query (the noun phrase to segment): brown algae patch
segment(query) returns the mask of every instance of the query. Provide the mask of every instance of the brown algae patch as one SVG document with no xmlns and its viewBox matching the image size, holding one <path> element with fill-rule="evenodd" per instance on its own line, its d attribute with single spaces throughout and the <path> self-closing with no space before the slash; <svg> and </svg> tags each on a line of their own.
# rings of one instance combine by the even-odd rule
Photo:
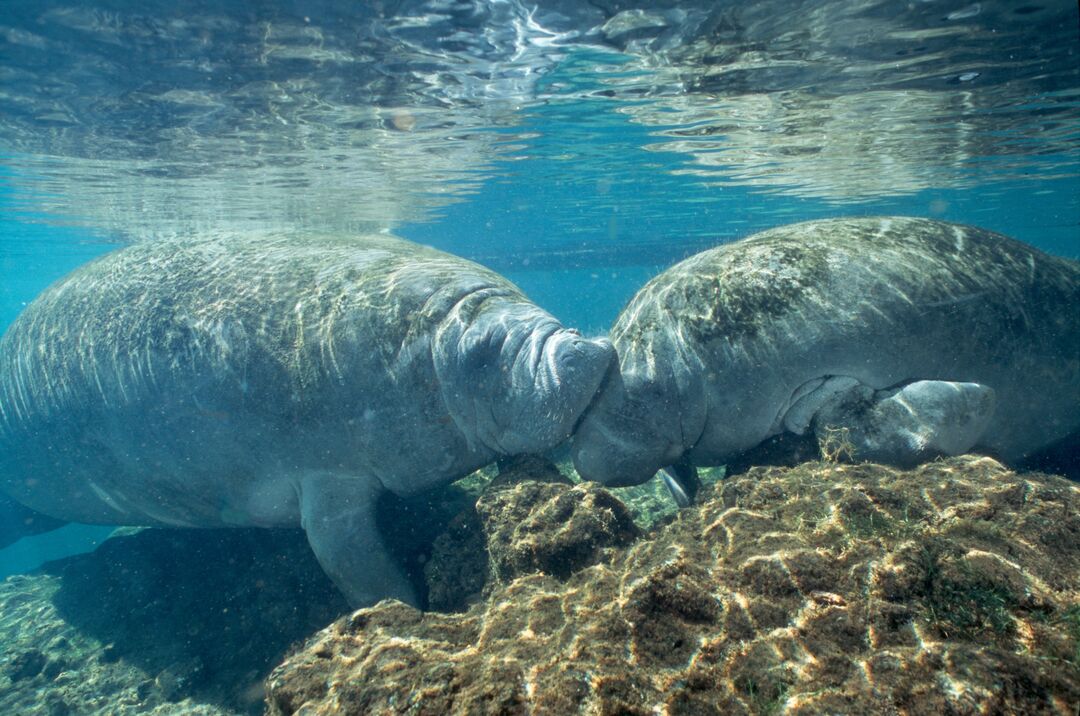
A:
<svg viewBox="0 0 1080 716">
<path fill-rule="evenodd" d="M 493 562 L 515 555 L 514 570 L 492 572 L 483 599 L 461 614 L 422 613 L 391 601 L 363 609 L 323 630 L 277 668 L 267 681 L 269 713 L 546 714 L 692 714 L 931 713 L 1071 713 L 1080 691 L 1080 488 L 1058 477 L 1014 473 L 987 457 L 964 456 L 905 471 L 873 465 L 808 463 L 792 468 L 756 468 L 705 488 L 697 506 L 680 512 L 623 547 L 631 532 L 609 493 L 594 485 L 512 485 L 482 506 L 483 519 L 524 528 L 487 532 Z M 570 550 L 584 557 L 564 571 L 531 556 Z M 586 517 L 599 504 L 608 518 Z"/>
</svg>

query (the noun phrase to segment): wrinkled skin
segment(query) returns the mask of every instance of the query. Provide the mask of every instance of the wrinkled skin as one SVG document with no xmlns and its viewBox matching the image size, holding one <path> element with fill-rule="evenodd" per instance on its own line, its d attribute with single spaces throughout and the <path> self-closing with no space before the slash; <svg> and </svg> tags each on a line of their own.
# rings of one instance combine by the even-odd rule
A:
<svg viewBox="0 0 1080 716">
<path fill-rule="evenodd" d="M 853 443 L 856 458 L 904 464 L 977 448 L 1017 462 L 1080 429 L 1080 266 L 992 232 L 933 220 L 888 217 L 817 221 L 778 228 L 691 257 L 648 282 L 619 316 L 611 335 L 620 359 L 574 436 L 573 458 L 582 477 L 611 485 L 639 484 L 666 465 L 721 465 L 783 432 L 815 434 L 825 440 L 838 429 Z"/>
<path fill-rule="evenodd" d="M 416 602 L 411 586 L 385 551 L 374 522 L 373 507 L 383 490 L 407 497 L 456 479 L 502 455 L 546 450 L 568 437 L 614 358 L 609 342 L 583 338 L 528 301 L 512 284 L 486 269 L 453 256 L 388 237 L 199 240 L 146 243 L 117 251 L 72 273 L 31 304 L 0 341 L 0 488 L 24 505 L 58 519 L 93 523 L 184 527 L 303 526 L 322 565 L 355 605 L 391 596 Z"/>
</svg>

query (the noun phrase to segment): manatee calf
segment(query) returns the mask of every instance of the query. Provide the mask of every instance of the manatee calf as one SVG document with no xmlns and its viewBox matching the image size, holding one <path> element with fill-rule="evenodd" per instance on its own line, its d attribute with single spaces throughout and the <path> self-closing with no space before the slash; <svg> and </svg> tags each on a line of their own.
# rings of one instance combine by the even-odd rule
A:
<svg viewBox="0 0 1080 716">
<path fill-rule="evenodd" d="M 938 455 L 983 449 L 1014 462 L 1080 430 L 1080 266 L 990 231 L 932 220 L 896 217 L 815 221 L 778 228 L 695 255 L 649 281 L 620 314 L 611 335 L 620 359 L 574 436 L 573 457 L 581 476 L 609 484 L 638 484 L 668 465 L 668 486 L 692 492 L 694 465 L 724 464 L 784 432 L 841 443 L 859 459 L 906 465 Z"/>
<path fill-rule="evenodd" d="M 453 256 L 388 237 L 295 240 L 173 241 L 127 247 L 81 268 L 46 291 L 25 310 L 0 341 L 0 487 L 16 500 L 43 514 L 74 522 L 179 527 L 302 526 L 320 563 L 355 605 L 388 597 L 416 601 L 411 586 L 383 547 L 372 510 L 383 490 L 405 497 L 461 477 L 499 455 L 543 451 L 568 437 L 615 357 L 609 341 L 585 339 L 527 300 L 517 288 L 491 271 Z"/>
</svg>

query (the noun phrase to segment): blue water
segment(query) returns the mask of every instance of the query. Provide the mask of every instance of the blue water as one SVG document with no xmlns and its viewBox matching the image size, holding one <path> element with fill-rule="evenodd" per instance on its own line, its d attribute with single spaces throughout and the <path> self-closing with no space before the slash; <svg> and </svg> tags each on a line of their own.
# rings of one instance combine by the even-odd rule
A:
<svg viewBox="0 0 1080 716">
<path fill-rule="evenodd" d="M 649 279 L 690 254 L 773 227 L 816 218 L 861 215 L 912 215 L 971 224 L 1008 235 L 1053 254 L 1080 260 L 1080 19 L 1071 0 L 1024 4 L 939 0 L 898 4 L 882 0 L 738 3 L 641 3 L 403 2 L 394 15 L 377 3 L 87 3 L 10 1 L 0 21 L 0 331 L 48 285 L 97 256 L 129 244 L 196 234 L 230 237 L 250 233 L 362 233 L 384 231 L 477 261 L 507 276 L 541 307 L 590 336 L 603 335 L 631 296 Z M 0 577 L 33 571 L 49 560 L 96 549 L 114 528 L 71 525 L 0 548 Z M 613 16 L 606 5 L 640 8 Z"/>
<path fill-rule="evenodd" d="M 998 182 L 972 189 L 938 188 L 903 196 L 885 196 L 850 206 L 733 186 L 720 189 L 688 177 L 655 178 L 683 162 L 680 156 L 644 152 L 648 132 L 611 112 L 599 123 L 593 113 L 605 111 L 587 105 L 575 108 L 596 127 L 583 134 L 563 117 L 549 120 L 538 110 L 528 120 L 545 138 L 526 161 L 500 161 L 489 179 L 465 200 L 442 208 L 429 221 L 405 223 L 394 230 L 402 237 L 476 260 L 502 273 L 563 322 L 592 335 L 602 335 L 629 298 L 652 276 L 698 250 L 785 223 L 841 215 L 905 214 L 932 217 L 990 228 L 1058 255 L 1080 258 L 1080 176 L 1042 178 L 1036 172 L 1023 181 Z M 41 290 L 85 262 L 117 247 L 105 233 L 88 227 L 51 225 L 43 215 L 5 221 L 0 246 L 0 324 L 6 327 Z M 75 525 L 29 538 L 0 551 L 0 575 L 27 571 L 59 556 L 92 549 L 112 531 L 109 527 Z M 557 155 L 564 133 L 604 159 L 600 168 L 587 155 L 564 159 Z M 674 195 L 682 203 L 698 203 L 700 212 L 664 211 Z M 0 194 L 0 211 L 11 207 L 11 189 Z"/>
<path fill-rule="evenodd" d="M 505 275 L 561 321 L 592 335 L 602 335 L 637 288 L 669 265 L 705 247 L 785 223 L 844 214 L 904 214 L 926 216 L 991 228 L 1058 255 L 1080 258 L 1080 176 L 996 184 L 984 190 L 936 189 L 901 197 L 888 197 L 842 210 L 827 202 L 760 193 L 736 186 L 719 192 L 687 178 L 657 184 L 651 167 L 642 171 L 641 130 L 625 122 L 618 132 L 607 126 L 599 137 L 591 137 L 589 145 L 613 159 L 600 178 L 579 179 L 574 166 L 541 155 L 524 163 L 506 161 L 498 179 L 489 181 L 466 201 L 444 208 L 434 220 L 397 227 L 397 235 L 480 261 Z M 5 327 L 38 292 L 79 265 L 116 247 L 86 228 L 8 222 L 0 248 L 0 321 Z M 0 576 L 31 570 L 49 560 L 95 548 L 113 529 L 108 527 L 71 525 L 55 532 L 29 537 L 0 551 Z M 663 202 L 673 194 L 699 200 L 706 208 L 698 214 L 663 214 Z M 624 205 L 659 207 L 641 218 L 623 209 Z"/>
</svg>

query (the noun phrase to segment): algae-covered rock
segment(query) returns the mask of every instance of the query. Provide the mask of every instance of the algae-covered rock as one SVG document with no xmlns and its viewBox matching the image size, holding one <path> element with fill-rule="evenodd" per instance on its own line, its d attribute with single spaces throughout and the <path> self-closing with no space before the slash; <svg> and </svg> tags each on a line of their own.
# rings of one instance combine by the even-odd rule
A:
<svg viewBox="0 0 1080 716">
<path fill-rule="evenodd" d="M 523 482 L 555 483 L 567 485 L 576 484 L 562 472 L 559 467 L 543 456 L 527 454 L 503 458 L 497 463 L 498 473 L 485 487 L 486 492 L 507 488 Z"/>
<path fill-rule="evenodd" d="M 524 456 L 500 463 L 498 475 L 484 486 L 481 496 L 451 520 L 446 531 L 435 539 L 430 560 L 423 566 L 430 608 L 435 611 L 462 611 L 481 598 L 484 589 L 531 572 L 542 572 L 564 578 L 576 570 L 599 560 L 606 550 L 627 545 L 640 534 L 630 514 L 620 501 L 597 485 L 576 485 L 552 463 L 538 456 Z"/>
<path fill-rule="evenodd" d="M 519 575 L 538 571 L 564 578 L 583 567 L 599 561 L 605 549 L 629 545 L 638 535 L 638 530 L 623 504 L 609 492 L 592 484 L 569 486 L 557 483 L 524 482 L 507 489 L 490 492 L 481 497 L 476 506 L 487 540 L 487 546 L 494 579 L 504 583 Z"/>
<path fill-rule="evenodd" d="M 0 585 L 0 714 L 118 716 L 139 714 L 220 716 L 262 712 L 262 680 L 291 645 L 349 609 L 317 564 L 301 532 L 292 530 L 145 530 L 108 539 L 94 552 L 47 564 L 42 573 L 11 576 Z"/>
<path fill-rule="evenodd" d="M 447 612 L 459 612 L 480 601 L 489 573 L 488 555 L 482 525 L 474 507 L 470 506 L 451 520 L 445 532 L 433 541 L 431 558 L 423 564 L 423 574 L 427 589 L 428 606 L 432 611 Z"/>
<path fill-rule="evenodd" d="M 703 490 L 697 505 L 624 548 L 597 549 L 566 570 L 511 560 L 502 583 L 491 583 L 486 599 L 463 614 L 425 614 L 391 601 L 361 610 L 323 630 L 275 670 L 267 681 L 269 713 L 553 714 L 928 713 L 1071 713 L 1080 692 L 1080 487 L 1059 478 L 1011 472 L 989 458 L 967 456 L 903 471 L 872 465 L 809 463 L 792 468 L 756 468 Z M 531 526 L 543 524 L 547 539 L 568 495 L 582 511 L 589 488 L 521 484 L 518 497 L 535 495 L 526 514 L 504 505 L 505 529 L 487 532 L 493 555 L 507 544 L 530 544 L 506 535 L 537 537 Z"/>
</svg>

